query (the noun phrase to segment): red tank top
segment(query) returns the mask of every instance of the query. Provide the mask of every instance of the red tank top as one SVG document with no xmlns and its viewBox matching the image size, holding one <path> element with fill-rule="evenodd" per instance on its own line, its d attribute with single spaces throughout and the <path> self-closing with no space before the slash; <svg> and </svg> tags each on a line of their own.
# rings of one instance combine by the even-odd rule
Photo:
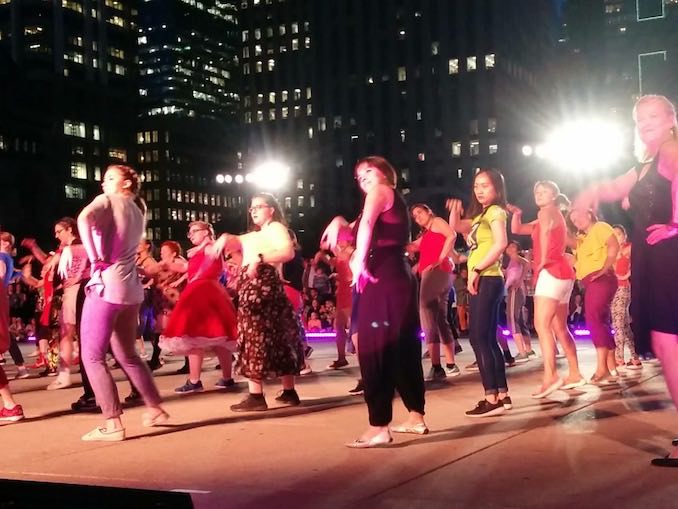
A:
<svg viewBox="0 0 678 509">
<path fill-rule="evenodd" d="M 551 275 L 558 279 L 575 279 L 575 272 L 565 256 L 567 234 L 565 220 L 562 214 L 558 214 L 558 218 L 556 226 L 548 232 L 548 251 L 545 256 L 546 262 L 544 266 Z M 536 277 L 537 275 L 536 269 L 542 264 L 542 251 L 540 243 L 540 224 L 537 222 L 532 232 L 533 252 L 533 271 Z"/>
<path fill-rule="evenodd" d="M 420 255 L 418 268 L 418 272 L 421 273 L 430 266 L 438 262 L 440 255 L 445 243 L 445 236 L 439 233 L 434 232 L 430 230 L 426 230 L 421 238 L 420 247 Z M 446 272 L 451 272 L 452 267 L 447 257 L 439 267 L 442 270 Z"/>
<path fill-rule="evenodd" d="M 614 268 L 615 274 L 617 277 L 627 275 L 630 270 L 630 257 L 627 251 L 626 255 L 624 252 L 625 248 L 630 244 L 626 244 L 620 248 L 620 252 L 619 256 L 616 261 Z M 626 288 L 630 287 L 630 279 L 618 279 L 618 287 L 622 287 Z"/>
</svg>

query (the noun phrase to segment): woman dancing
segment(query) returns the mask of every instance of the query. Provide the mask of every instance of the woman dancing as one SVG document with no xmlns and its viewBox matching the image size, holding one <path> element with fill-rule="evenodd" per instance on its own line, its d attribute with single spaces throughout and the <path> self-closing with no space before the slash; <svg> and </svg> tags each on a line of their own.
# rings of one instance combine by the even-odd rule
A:
<svg viewBox="0 0 678 509">
<path fill-rule="evenodd" d="M 109 348 L 129 379 L 142 396 L 147 409 L 142 418 L 143 426 L 154 426 L 166 422 L 169 416 L 161 407 L 161 399 L 146 362 L 140 359 L 135 349 L 136 329 L 140 304 L 143 300 L 143 289 L 137 273 L 136 250 L 144 232 L 146 205 L 139 196 L 140 182 L 138 175 L 132 168 L 120 165 L 108 166 L 102 182 L 102 193 L 83 209 L 78 218 L 79 233 L 92 265 L 92 277 L 87 286 L 87 294 L 84 305 L 81 329 L 81 357 L 106 423 L 82 436 L 83 441 L 120 441 L 125 439 L 125 431 L 121 421 L 122 408 L 116 386 L 105 361 Z"/>
</svg>

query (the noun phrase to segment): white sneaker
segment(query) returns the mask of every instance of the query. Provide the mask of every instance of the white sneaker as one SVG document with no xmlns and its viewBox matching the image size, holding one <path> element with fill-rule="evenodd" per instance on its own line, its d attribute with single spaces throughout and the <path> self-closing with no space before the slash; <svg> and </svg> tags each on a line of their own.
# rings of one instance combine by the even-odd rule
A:
<svg viewBox="0 0 678 509">
<path fill-rule="evenodd" d="M 23 367 L 19 367 L 17 373 L 15 376 L 15 379 L 25 379 L 30 377 L 30 373 L 28 372 L 27 368 Z"/>
<path fill-rule="evenodd" d="M 47 386 L 47 390 L 57 390 L 66 388 L 71 386 L 72 384 L 70 373 L 66 374 L 62 372 L 57 377 L 54 381 Z"/>
<path fill-rule="evenodd" d="M 302 375 L 307 375 L 312 373 L 313 371 L 311 367 L 308 364 L 304 366 L 304 367 L 300 372 L 299 374 Z"/>
</svg>

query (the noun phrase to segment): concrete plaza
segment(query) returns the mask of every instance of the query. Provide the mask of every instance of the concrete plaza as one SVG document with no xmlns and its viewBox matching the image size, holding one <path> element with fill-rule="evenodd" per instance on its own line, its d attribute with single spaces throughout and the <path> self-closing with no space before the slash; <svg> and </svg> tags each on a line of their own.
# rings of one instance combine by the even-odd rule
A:
<svg viewBox="0 0 678 509">
<path fill-rule="evenodd" d="M 167 364 L 155 376 L 172 418 L 167 426 L 149 429 L 140 425 L 141 408 L 130 408 L 123 417 L 129 439 L 120 443 L 84 443 L 80 436 L 102 422 L 99 415 L 70 413 L 70 404 L 82 393 L 78 386 L 58 391 L 43 390 L 50 380 L 37 378 L 14 381 L 10 384 L 27 417 L 25 421 L 0 428 L 0 478 L 167 490 L 189 490 L 195 508 L 343 508 L 377 509 L 470 507 L 479 508 L 595 508 L 676 507 L 678 503 L 678 470 L 650 467 L 649 459 L 666 454 L 678 429 L 678 416 L 669 399 L 659 367 L 647 364 L 639 374 L 623 376 L 619 385 L 602 388 L 590 385 L 575 391 L 559 391 L 541 401 L 529 397 L 540 381 L 540 359 L 507 370 L 514 408 L 502 416 L 472 420 L 463 416 L 482 396 L 479 373 L 467 373 L 427 387 L 427 422 L 432 432 L 428 436 L 396 435 L 392 446 L 367 450 L 351 450 L 342 445 L 360 435 L 367 423 L 363 398 L 347 394 L 358 375 L 355 357 L 344 371 L 328 371 L 324 367 L 335 358 L 332 343 L 313 343 L 315 351 L 311 359 L 315 373 L 298 380 L 302 406 L 249 414 L 234 414 L 228 407 L 242 398 L 247 386 L 242 381 L 240 393 L 223 393 L 211 388 L 220 373 L 213 370 L 215 359 L 206 363 L 203 375 L 204 393 L 181 396 L 171 390 L 184 382 L 185 377 L 171 374 L 181 365 L 179 359 Z M 593 373 L 595 353 L 589 341 L 577 340 L 583 374 Z M 473 360 L 468 342 L 462 341 L 464 352 L 456 359 L 462 367 Z M 120 370 L 114 371 L 123 398 L 130 389 Z M 399 400 L 394 401 L 395 423 L 403 419 L 406 413 Z M 273 407 L 278 384 L 267 385 L 267 401 Z M 7 371 L 11 375 L 14 368 L 8 360 Z"/>
</svg>

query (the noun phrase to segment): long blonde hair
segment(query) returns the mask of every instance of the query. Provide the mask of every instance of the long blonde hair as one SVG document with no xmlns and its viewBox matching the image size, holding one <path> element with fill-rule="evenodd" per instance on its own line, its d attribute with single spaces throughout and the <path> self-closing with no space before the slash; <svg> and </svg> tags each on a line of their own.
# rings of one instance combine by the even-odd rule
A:
<svg viewBox="0 0 678 509">
<path fill-rule="evenodd" d="M 667 97 L 660 95 L 644 95 L 638 99 L 633 108 L 633 118 L 636 125 L 634 132 L 634 155 L 639 162 L 649 162 L 654 156 L 654 154 L 649 154 L 647 147 L 640 137 L 637 125 L 637 112 L 640 105 L 651 102 L 655 102 L 659 103 L 664 107 L 664 111 L 672 116 L 673 122 L 673 126 L 670 131 L 673 139 L 678 141 L 678 121 L 676 117 L 676 110 L 674 105 Z"/>
</svg>

